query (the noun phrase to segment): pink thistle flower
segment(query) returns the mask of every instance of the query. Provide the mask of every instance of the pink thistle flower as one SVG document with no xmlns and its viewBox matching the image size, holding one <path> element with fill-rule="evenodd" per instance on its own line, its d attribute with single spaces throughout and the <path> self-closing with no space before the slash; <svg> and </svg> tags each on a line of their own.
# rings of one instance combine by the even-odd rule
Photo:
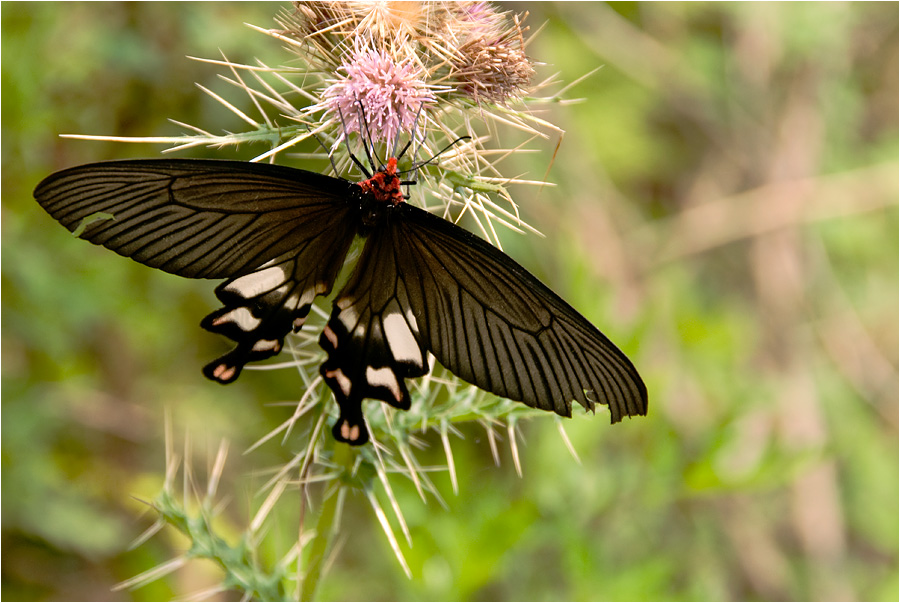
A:
<svg viewBox="0 0 900 603">
<path fill-rule="evenodd" d="M 420 77 L 420 70 L 410 61 L 396 61 L 385 51 L 359 47 L 349 55 L 338 69 L 347 76 L 326 88 L 323 94 L 325 107 L 336 118 L 343 119 L 346 134 L 353 132 L 370 134 L 374 142 L 384 141 L 389 143 L 394 141 L 399 132 L 410 131 L 422 104 L 435 102 L 435 96 Z M 360 127 L 360 103 L 363 117 L 367 122 L 368 131 Z"/>
</svg>

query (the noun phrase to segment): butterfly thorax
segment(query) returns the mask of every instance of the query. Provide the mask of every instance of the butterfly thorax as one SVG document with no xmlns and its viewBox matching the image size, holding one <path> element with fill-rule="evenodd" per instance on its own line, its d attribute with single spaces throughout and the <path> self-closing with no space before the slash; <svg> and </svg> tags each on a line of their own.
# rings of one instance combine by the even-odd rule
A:
<svg viewBox="0 0 900 603">
<path fill-rule="evenodd" d="M 401 190 L 401 181 L 397 173 L 397 158 L 390 158 L 385 169 L 374 174 L 371 178 L 357 183 L 363 190 L 373 196 L 376 201 L 397 205 L 405 200 Z"/>
<path fill-rule="evenodd" d="M 401 180 L 397 172 L 397 158 L 390 158 L 384 170 L 375 173 L 372 177 L 357 183 L 361 190 L 361 194 L 358 198 L 362 212 L 364 225 L 370 227 L 376 226 L 383 216 L 387 215 L 389 209 L 395 207 L 404 202 L 404 196 L 401 189 Z"/>
</svg>

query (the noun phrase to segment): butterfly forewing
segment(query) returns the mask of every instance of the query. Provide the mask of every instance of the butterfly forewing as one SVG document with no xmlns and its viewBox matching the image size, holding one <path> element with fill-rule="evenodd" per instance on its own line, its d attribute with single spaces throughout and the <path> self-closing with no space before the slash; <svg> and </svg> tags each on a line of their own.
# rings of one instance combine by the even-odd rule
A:
<svg viewBox="0 0 900 603">
<path fill-rule="evenodd" d="M 392 229 L 399 274 L 403 280 L 426 348 L 451 372 L 481 388 L 528 405 L 570 417 L 572 399 L 592 410 L 596 401 L 608 405 L 613 423 L 625 416 L 646 414 L 647 390 L 629 359 L 585 318 L 513 260 L 478 237 L 438 217 L 406 204 L 402 206 L 403 220 L 396 220 Z"/>
<path fill-rule="evenodd" d="M 234 161 L 177 159 L 120 161 L 91 164 L 62 171 L 47 178 L 35 189 L 35 197 L 45 210 L 72 232 L 98 212 L 112 216 L 87 223 L 81 237 L 145 264 L 177 275 L 196 278 L 229 278 L 254 269 L 290 251 L 305 240 L 345 221 L 350 183 L 318 174 L 279 166 Z"/>
</svg>

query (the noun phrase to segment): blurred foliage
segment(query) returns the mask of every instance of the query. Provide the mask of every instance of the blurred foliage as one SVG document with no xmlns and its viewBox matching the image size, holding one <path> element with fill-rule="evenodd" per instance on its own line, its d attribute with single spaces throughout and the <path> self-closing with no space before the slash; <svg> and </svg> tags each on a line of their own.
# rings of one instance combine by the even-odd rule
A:
<svg viewBox="0 0 900 603">
<path fill-rule="evenodd" d="M 422 503 L 412 485 L 396 489 L 414 542 L 403 549 L 414 579 L 404 577 L 365 500 L 349 500 L 341 523 L 347 539 L 319 591 L 321 599 L 485 599 L 580 600 L 709 599 L 898 600 L 898 190 L 898 4 L 575 3 L 525 5 L 532 28 L 545 24 L 528 52 L 566 83 L 601 68 L 570 92 L 586 101 L 541 109 L 567 132 L 554 156 L 557 140 L 531 142 L 540 154 L 515 156 L 500 166 L 508 175 L 548 176 L 556 188 L 511 190 L 546 240 L 504 234 L 504 247 L 619 343 L 641 371 L 650 391 L 650 416 L 609 427 L 598 416 L 564 423 L 581 461 L 573 462 L 549 417 L 525 423 L 520 480 L 507 454 L 496 468 L 480 427 L 452 441 L 460 494 L 454 495 L 446 473 L 433 476 L 448 507 Z M 154 155 L 152 147 L 59 139 L 59 133 L 148 136 L 180 133 L 166 118 L 223 130 L 235 129 L 234 117 L 195 89 L 194 82 L 222 91 L 215 68 L 184 58 L 188 55 L 278 64 L 288 59 L 276 42 L 242 25 L 271 26 L 277 3 L 4 3 L 2 8 L 2 393 L 3 599 L 153 600 L 187 596 L 222 580 L 220 569 L 196 562 L 149 586 L 114 592 L 110 588 L 184 551 L 185 540 L 169 529 L 132 551 L 127 546 L 154 520 L 140 501 L 158 495 L 164 478 L 163 412 L 168 408 L 179 439 L 190 438 L 193 468 L 200 475 L 223 438 L 240 451 L 284 420 L 302 388 L 290 371 L 250 372 L 225 389 L 204 380 L 198 369 L 223 346 L 196 326 L 215 304 L 211 286 L 150 270 L 69 236 L 31 200 L 34 184 L 54 170 L 94 160 Z M 228 493 L 217 531 L 234 545 L 259 505 L 267 468 L 283 465 L 304 442 L 289 440 L 230 457 L 219 492 Z M 283 555 L 297 540 L 295 509 L 281 509 L 258 553 L 264 565 Z M 422 463 L 444 464 L 440 440 L 432 433 Z M 206 156 L 234 157 L 227 149 Z"/>
</svg>

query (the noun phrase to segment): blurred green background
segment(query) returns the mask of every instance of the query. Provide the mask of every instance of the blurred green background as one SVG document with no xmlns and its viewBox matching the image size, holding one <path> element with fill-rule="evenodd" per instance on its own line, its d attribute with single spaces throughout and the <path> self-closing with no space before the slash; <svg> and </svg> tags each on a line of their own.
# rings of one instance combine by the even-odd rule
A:
<svg viewBox="0 0 900 603">
<path fill-rule="evenodd" d="M 322 585 L 322 599 L 750 600 L 898 600 L 898 4 L 507 4 L 530 12 L 529 25 L 544 28 L 527 50 L 565 83 L 604 66 L 568 94 L 582 104 L 540 106 L 542 116 L 567 131 L 547 177 L 557 188 L 514 190 L 524 214 L 547 239 L 503 234 L 505 248 L 620 344 L 643 374 L 650 392 L 650 416 L 610 427 L 602 417 L 580 417 L 565 424 L 582 463 L 573 462 L 549 418 L 524 424 L 523 479 L 516 477 L 507 449 L 497 469 L 480 427 L 452 441 L 460 484 L 455 496 L 446 473 L 434 476 L 449 509 L 420 501 L 412 488 L 397 490 L 415 545 L 404 550 L 415 578 L 404 578 L 366 501 L 349 499 L 343 524 L 349 539 Z M 210 564 L 193 563 L 149 587 L 113 592 L 110 587 L 181 553 L 187 544 L 168 529 L 131 552 L 127 545 L 154 521 L 140 502 L 159 493 L 164 473 L 163 410 L 169 410 L 177 444 L 190 437 L 193 465 L 200 475 L 223 437 L 232 447 L 221 491 L 229 497 L 221 528 L 236 538 L 260 504 L 264 470 L 284 464 L 304 441 L 273 442 L 245 456 L 240 452 L 287 417 L 303 388 L 292 371 L 250 372 L 225 389 L 203 379 L 199 368 L 225 346 L 197 325 L 216 305 L 211 285 L 154 271 L 71 237 L 35 204 L 30 193 L 41 178 L 58 169 L 102 159 L 154 156 L 162 147 L 58 139 L 60 132 L 155 137 L 182 133 L 167 117 L 221 132 L 245 126 L 194 87 L 194 81 L 226 93 L 214 67 L 189 60 L 184 55 L 278 64 L 291 60 L 277 42 L 242 25 L 270 26 L 280 3 L 2 3 L 2 597 L 6 600 L 151 600 L 183 597 L 213 584 L 221 577 Z M 544 177 L 557 140 L 532 142 L 542 153 L 515 157 L 501 166 L 511 176 Z M 296 538 L 296 523 L 268 533 L 262 561 L 284 554 Z M 424 459 L 441 463 L 440 440 L 431 433 Z M 249 157 L 227 150 L 200 150 L 179 156 Z"/>
</svg>

